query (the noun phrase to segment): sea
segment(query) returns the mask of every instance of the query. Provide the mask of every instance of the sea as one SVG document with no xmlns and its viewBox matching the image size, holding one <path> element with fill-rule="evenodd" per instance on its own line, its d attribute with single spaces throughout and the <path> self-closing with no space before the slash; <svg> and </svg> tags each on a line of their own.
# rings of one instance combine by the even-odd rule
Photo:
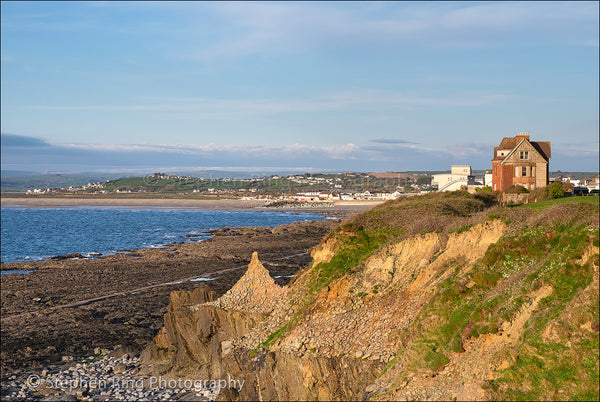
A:
<svg viewBox="0 0 600 402">
<path fill-rule="evenodd" d="M 84 206 L 53 208 L 15 207 L 1 207 L 1 240 L 0 245 L 2 262 L 28 261 L 42 261 L 54 256 L 78 253 L 86 257 L 95 257 L 100 255 L 113 254 L 126 250 L 152 248 L 160 248 L 170 243 L 202 241 L 210 237 L 209 231 L 225 227 L 262 226 L 272 227 L 293 222 L 322 220 L 326 218 L 320 214 L 285 211 L 176 209 L 172 208 L 140 208 Z"/>
</svg>

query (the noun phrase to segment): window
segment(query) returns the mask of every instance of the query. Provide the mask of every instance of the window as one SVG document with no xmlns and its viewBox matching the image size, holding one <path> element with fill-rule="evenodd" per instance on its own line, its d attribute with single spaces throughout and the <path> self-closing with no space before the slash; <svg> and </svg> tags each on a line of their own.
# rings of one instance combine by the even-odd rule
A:
<svg viewBox="0 0 600 402">
<path fill-rule="evenodd" d="M 520 151 L 519 158 L 522 159 L 528 159 L 528 151 Z"/>
<path fill-rule="evenodd" d="M 493 173 L 494 178 L 496 175 L 497 177 L 497 168 L 495 165 Z"/>
<path fill-rule="evenodd" d="M 521 175 L 522 177 L 526 177 L 527 175 L 527 167 L 523 166 L 522 169 Z"/>
</svg>

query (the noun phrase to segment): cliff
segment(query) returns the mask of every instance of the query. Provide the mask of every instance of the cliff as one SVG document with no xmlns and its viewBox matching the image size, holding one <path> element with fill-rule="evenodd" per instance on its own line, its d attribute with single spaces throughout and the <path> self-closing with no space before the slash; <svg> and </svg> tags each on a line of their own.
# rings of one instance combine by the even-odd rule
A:
<svg viewBox="0 0 600 402">
<path fill-rule="evenodd" d="M 242 390 L 222 390 L 221 399 L 287 400 L 432 399 L 598 399 L 598 199 L 562 200 L 511 208 L 494 206 L 490 198 L 450 192 L 388 202 L 344 222 L 312 250 L 313 264 L 298 273 L 287 287 L 278 287 L 254 254 L 245 276 L 217 301 L 208 290 L 173 293 L 164 326 L 143 357 L 149 371 L 177 377 L 245 379 Z"/>
</svg>

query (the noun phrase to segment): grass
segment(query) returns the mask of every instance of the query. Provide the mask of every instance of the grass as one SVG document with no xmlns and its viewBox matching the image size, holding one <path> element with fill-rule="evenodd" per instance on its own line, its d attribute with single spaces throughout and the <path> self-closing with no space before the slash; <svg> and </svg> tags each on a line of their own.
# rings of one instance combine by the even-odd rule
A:
<svg viewBox="0 0 600 402">
<path fill-rule="evenodd" d="M 437 293 L 421 312 L 414 324 L 414 337 L 408 348 L 408 356 L 412 356 L 407 365 L 408 372 L 425 368 L 438 370 L 447 363 L 451 352 L 463 352 L 462 343 L 468 337 L 476 338 L 484 333 L 496 333 L 503 322 L 512 320 L 520 310 L 531 301 L 529 294 L 544 284 L 551 285 L 553 292 L 539 302 L 538 307 L 526 323 L 518 354 L 510 367 L 497 379 L 489 383 L 493 399 L 524 400 L 558 398 L 561 392 L 570 392 L 567 398 L 582 399 L 594 394 L 598 400 L 598 337 L 596 333 L 586 347 L 564 347 L 570 337 L 566 335 L 560 342 L 549 343 L 543 339 L 543 333 L 551 321 L 560 319 L 566 307 L 591 281 L 593 270 L 591 263 L 581 265 L 576 263 L 588 245 L 597 242 L 598 229 L 581 222 L 575 221 L 565 224 L 528 227 L 509 233 L 489 247 L 485 255 L 474 267 L 467 278 L 458 277 L 456 272 L 440 286 Z M 582 308 L 582 320 L 598 323 L 597 303 Z M 500 279 L 514 281 L 514 285 L 500 290 L 496 297 L 490 297 L 498 287 Z M 568 330 L 586 339 L 590 338 L 577 324 Z M 548 208 L 574 201 L 554 200 Z M 469 279 L 476 283 L 469 289 L 461 285 Z M 519 273 L 525 270 L 530 274 L 524 276 Z"/>
<path fill-rule="evenodd" d="M 346 225 L 338 235 L 337 239 L 340 249 L 332 259 L 328 262 L 321 262 L 311 270 L 312 278 L 308 286 L 309 293 L 313 295 L 336 279 L 340 278 L 346 274 L 354 272 L 357 267 L 386 241 L 387 237 L 381 234 L 369 234 L 364 230 L 356 230 L 350 225 Z"/>
<path fill-rule="evenodd" d="M 444 234 L 465 232 L 478 223 L 499 218 L 509 227 L 504 236 L 489 248 L 484 255 L 467 274 L 461 274 L 460 264 L 450 264 L 445 268 L 453 272 L 438 288 L 429 303 L 423 307 L 403 341 L 402 354 L 407 360 L 401 375 L 423 369 L 440 370 L 447 364 L 452 353 L 462 353 L 465 339 L 497 333 L 504 322 L 513 320 L 524 308 L 530 305 L 532 292 L 546 285 L 553 289 L 550 295 L 540 300 L 524 326 L 522 335 L 516 340 L 519 351 L 505 350 L 510 365 L 486 388 L 490 399 L 528 400 L 535 399 L 598 399 L 598 295 L 589 303 L 572 309 L 572 301 L 591 283 L 595 256 L 590 262 L 579 262 L 584 250 L 591 244 L 598 245 L 598 197 L 575 197 L 552 200 L 512 207 L 496 207 L 486 210 L 493 202 L 458 192 L 399 199 L 383 204 L 352 218 L 332 234 L 338 251 L 331 260 L 308 268 L 301 308 L 292 319 L 268 337 L 261 346 L 267 347 L 282 337 L 308 314 L 318 292 L 342 277 L 359 273 L 365 260 L 387 244 L 400 241 L 414 234 L 434 232 Z M 543 337 L 549 325 L 558 326 L 558 339 L 550 340 Z M 376 284 L 369 293 L 376 294 L 385 291 Z M 595 332 L 582 329 L 591 322 Z M 564 316 L 567 308 L 571 309 L 571 316 Z M 384 370 L 397 366 L 395 361 Z M 361 292 L 358 297 L 366 297 L 367 293 Z M 464 286 L 472 281 L 475 285 Z"/>
<path fill-rule="evenodd" d="M 596 196 L 582 196 L 578 197 L 571 197 L 561 198 L 524 204 L 519 207 L 531 209 L 535 211 L 541 211 L 553 206 L 574 203 L 590 204 L 598 206 L 600 202 L 600 197 Z"/>
</svg>

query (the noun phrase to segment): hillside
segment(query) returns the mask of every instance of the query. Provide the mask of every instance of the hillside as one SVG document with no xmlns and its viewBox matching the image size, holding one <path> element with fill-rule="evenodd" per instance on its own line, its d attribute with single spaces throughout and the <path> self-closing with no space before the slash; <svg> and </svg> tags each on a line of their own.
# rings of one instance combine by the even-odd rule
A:
<svg viewBox="0 0 600 402">
<path fill-rule="evenodd" d="M 598 400 L 599 293 L 598 289 L 599 207 L 597 197 L 570 198 L 514 207 L 494 207 L 492 199 L 456 192 L 392 200 L 344 222 L 312 250 L 313 262 L 283 288 L 273 283 L 255 255 L 246 275 L 228 292 L 218 300 L 207 290 L 173 293 L 163 329 L 145 353 L 146 370 L 164 375 L 195 378 L 242 378 L 247 382 L 241 391 L 222 390 L 222 399 L 291 399 L 328 400 L 332 399 L 541 400 Z"/>
</svg>

